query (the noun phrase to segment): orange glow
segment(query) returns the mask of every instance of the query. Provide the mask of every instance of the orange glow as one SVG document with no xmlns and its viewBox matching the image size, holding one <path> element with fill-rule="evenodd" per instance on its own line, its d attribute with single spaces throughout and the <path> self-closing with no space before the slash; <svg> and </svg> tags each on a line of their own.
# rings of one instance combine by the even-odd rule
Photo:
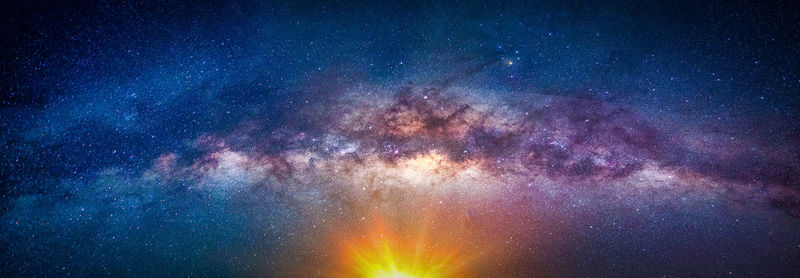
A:
<svg viewBox="0 0 800 278">
<path fill-rule="evenodd" d="M 369 230 L 363 235 L 343 240 L 343 255 L 341 259 L 341 270 L 336 277 L 390 278 L 432 278 L 455 277 L 467 277 L 462 272 L 462 268 L 465 262 L 458 249 L 439 242 L 428 242 L 424 233 L 416 233 L 413 238 L 399 236 L 388 229 L 382 220 L 377 219 Z"/>
</svg>

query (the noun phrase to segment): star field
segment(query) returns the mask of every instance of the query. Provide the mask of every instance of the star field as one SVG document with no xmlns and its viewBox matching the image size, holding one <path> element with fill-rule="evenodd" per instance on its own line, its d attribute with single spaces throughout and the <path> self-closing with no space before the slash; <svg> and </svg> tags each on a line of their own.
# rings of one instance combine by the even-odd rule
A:
<svg viewBox="0 0 800 278">
<path fill-rule="evenodd" d="M 693 276 L 794 277 L 800 270 L 800 135 L 798 129 L 800 16 L 794 3 L 641 2 L 572 3 L 356 3 L 246 1 L 234 3 L 100 2 L 48 4 L 4 3 L 0 123 L 2 127 L 0 244 L 0 275 L 7 277 L 51 276 L 376 277 L 466 277 Z"/>
</svg>

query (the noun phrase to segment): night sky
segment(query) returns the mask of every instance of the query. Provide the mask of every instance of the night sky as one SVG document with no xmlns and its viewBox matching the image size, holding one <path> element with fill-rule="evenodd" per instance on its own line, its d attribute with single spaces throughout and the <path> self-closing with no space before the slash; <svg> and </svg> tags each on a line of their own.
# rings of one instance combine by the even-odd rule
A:
<svg viewBox="0 0 800 278">
<path fill-rule="evenodd" d="M 336 2 L 252 1 L 241 2 L 3 1 L 0 18 L 0 143 L 0 277 L 363 277 L 367 278 L 528 277 L 800 277 L 800 4 L 787 1 L 575 1 L 482 3 L 491 1 L 425 3 L 394 1 Z"/>
</svg>

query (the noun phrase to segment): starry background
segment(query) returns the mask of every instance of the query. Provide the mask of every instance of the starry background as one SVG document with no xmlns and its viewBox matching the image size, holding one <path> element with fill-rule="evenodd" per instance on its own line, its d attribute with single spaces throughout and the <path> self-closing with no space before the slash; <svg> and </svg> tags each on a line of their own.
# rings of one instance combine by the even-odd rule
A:
<svg viewBox="0 0 800 278">
<path fill-rule="evenodd" d="M 376 214 L 395 226 L 400 237 L 422 225 L 413 219 L 436 219 L 425 223 L 471 258 L 454 277 L 623 276 L 755 276 L 792 277 L 800 273 L 800 76 L 800 14 L 797 3 L 732 1 L 508 2 L 496 5 L 480 2 L 423 3 L 227 1 L 213 3 L 155 2 L 3 2 L 0 86 L 1 174 L 0 276 L 187 276 L 350 277 L 336 250 L 338 235 L 356 234 Z"/>
</svg>

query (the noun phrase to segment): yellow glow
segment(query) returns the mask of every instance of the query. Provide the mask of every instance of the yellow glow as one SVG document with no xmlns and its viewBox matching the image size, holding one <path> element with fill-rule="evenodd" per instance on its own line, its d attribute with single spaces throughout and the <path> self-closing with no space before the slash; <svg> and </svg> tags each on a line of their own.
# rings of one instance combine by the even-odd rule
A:
<svg viewBox="0 0 800 278">
<path fill-rule="evenodd" d="M 374 228 L 364 236 L 349 240 L 346 244 L 345 253 L 343 264 L 348 269 L 339 277 L 388 278 L 431 278 L 464 277 L 458 274 L 459 267 L 457 254 L 457 250 L 439 248 L 427 245 L 423 237 L 412 240 L 404 240 L 394 237 L 379 220 Z"/>
<path fill-rule="evenodd" d="M 417 278 L 417 276 L 409 275 L 401 273 L 391 273 L 389 274 L 381 274 L 377 276 L 374 276 L 374 278 Z"/>
</svg>

